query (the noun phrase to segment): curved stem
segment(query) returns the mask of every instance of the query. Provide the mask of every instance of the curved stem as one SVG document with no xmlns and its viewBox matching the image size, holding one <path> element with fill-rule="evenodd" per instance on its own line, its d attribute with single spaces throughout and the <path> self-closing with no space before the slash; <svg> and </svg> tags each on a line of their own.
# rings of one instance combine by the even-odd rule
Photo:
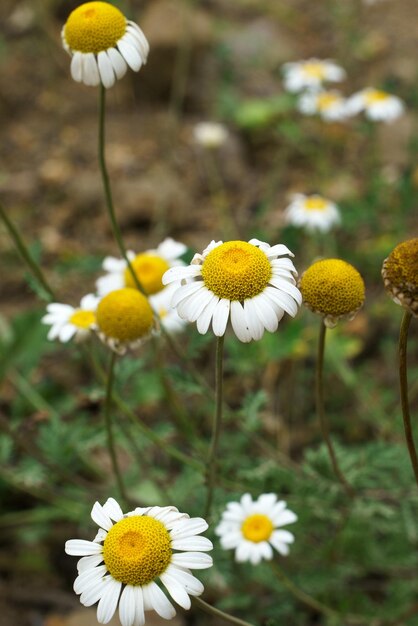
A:
<svg viewBox="0 0 418 626">
<path fill-rule="evenodd" d="M 239 626 L 253 626 L 253 625 L 245 621 L 230 615 L 212 606 L 200 598 L 198 597 L 193 597 L 192 599 L 195 604 L 204 611 L 209 614 L 226 621 L 235 624 Z"/>
<path fill-rule="evenodd" d="M 400 329 L 399 342 L 399 368 L 400 390 L 401 402 L 405 436 L 409 454 L 416 481 L 418 485 L 418 460 L 413 435 L 410 416 L 408 396 L 407 363 L 407 346 L 408 332 L 412 314 L 406 310 L 403 316 Z"/>
<path fill-rule="evenodd" d="M 212 436 L 209 453 L 208 462 L 207 487 L 207 497 L 205 513 L 205 518 L 209 516 L 211 511 L 216 475 L 217 453 L 220 435 L 222 416 L 223 394 L 223 358 L 224 336 L 217 338 L 215 374 L 215 398 L 216 398 L 212 429 Z"/>
<path fill-rule="evenodd" d="M 108 449 L 111 460 L 113 472 L 117 483 L 120 495 L 124 502 L 127 503 L 128 501 L 117 458 L 113 433 L 111 416 L 111 412 L 113 400 L 113 392 L 114 372 L 117 355 L 116 353 L 112 352 L 107 375 L 106 388 L 106 392 L 104 410 L 105 423 L 107 438 Z"/>
<path fill-rule="evenodd" d="M 318 345 L 315 385 L 316 410 L 320 422 L 322 434 L 326 445 L 334 472 L 340 482 L 350 497 L 354 495 L 353 489 L 346 479 L 339 466 L 333 445 L 329 434 L 329 430 L 324 408 L 323 383 L 324 356 L 325 346 L 326 327 L 322 319 L 320 330 Z"/>
<path fill-rule="evenodd" d="M 40 267 L 32 257 L 18 230 L 9 218 L 6 211 L 0 202 L 0 217 L 4 224 L 17 249 L 27 266 L 29 270 L 36 280 L 40 285 L 47 296 L 48 301 L 52 301 L 56 299 L 53 291 L 46 280 Z"/>
<path fill-rule="evenodd" d="M 121 255 L 126 262 L 134 282 L 139 291 L 145 295 L 144 289 L 140 282 L 136 273 L 133 268 L 129 259 L 127 253 L 116 217 L 109 177 L 106 164 L 105 153 L 105 100 L 106 90 L 101 83 L 99 93 L 99 132 L 98 153 L 99 163 L 105 195 L 107 209 L 113 233 Z"/>
</svg>

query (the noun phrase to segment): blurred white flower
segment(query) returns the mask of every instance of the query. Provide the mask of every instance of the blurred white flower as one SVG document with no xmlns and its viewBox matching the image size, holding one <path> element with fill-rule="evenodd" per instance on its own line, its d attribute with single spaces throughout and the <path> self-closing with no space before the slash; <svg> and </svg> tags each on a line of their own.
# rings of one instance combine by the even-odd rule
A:
<svg viewBox="0 0 418 626">
<path fill-rule="evenodd" d="M 325 121 L 341 121 L 347 118 L 346 101 L 340 92 L 333 90 L 315 92 L 311 91 L 306 92 L 301 95 L 298 100 L 297 107 L 300 112 L 306 115 L 313 115 L 317 114 Z"/>
<path fill-rule="evenodd" d="M 404 104 L 401 99 L 384 91 L 369 87 L 362 90 L 349 97 L 347 101 L 346 108 L 348 115 L 355 115 L 363 111 L 368 119 L 375 121 L 382 121 L 389 122 L 393 121 L 402 115 L 405 109 Z"/>
<path fill-rule="evenodd" d="M 219 147 L 225 143 L 229 135 L 227 128 L 222 124 L 214 122 L 201 122 L 195 125 L 193 132 L 195 142 L 208 149 L 214 149 Z"/>
<path fill-rule="evenodd" d="M 67 304 L 55 303 L 51 303 L 47 305 L 47 314 L 42 318 L 41 322 L 51 326 L 47 336 L 49 340 L 57 339 L 65 344 L 74 337 L 77 342 L 87 338 L 94 326 L 96 321 L 96 311 L 99 299 L 92 294 L 88 294 L 81 299 L 80 306 L 76 308 Z"/>
<path fill-rule="evenodd" d="M 285 63 L 283 67 L 285 90 L 292 92 L 299 92 L 305 89 L 319 89 L 327 82 L 339 82 L 345 79 L 346 73 L 342 67 L 330 60 L 321 60 L 314 58 L 302 61 Z"/>
<path fill-rule="evenodd" d="M 180 333 L 187 325 L 187 321 L 181 318 L 178 314 L 176 309 L 171 306 L 171 302 L 174 292 L 179 288 L 179 283 L 172 283 L 156 294 L 149 297 L 149 301 L 153 310 L 159 317 L 164 328 L 168 333 L 173 334 Z"/>
<path fill-rule="evenodd" d="M 341 220 L 339 210 L 336 204 L 331 201 L 326 199 L 319 195 L 315 194 L 309 196 L 302 194 L 293 194 L 291 201 L 285 211 L 285 219 L 288 224 L 299 227 L 304 227 L 309 231 L 314 231 L 327 232 L 334 226 L 339 224 Z"/>
</svg>

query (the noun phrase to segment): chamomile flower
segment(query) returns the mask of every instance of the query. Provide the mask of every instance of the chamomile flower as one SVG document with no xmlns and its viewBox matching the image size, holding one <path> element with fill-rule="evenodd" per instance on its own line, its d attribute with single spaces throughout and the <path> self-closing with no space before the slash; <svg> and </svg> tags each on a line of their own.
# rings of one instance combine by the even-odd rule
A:
<svg viewBox="0 0 418 626">
<path fill-rule="evenodd" d="M 348 98 L 346 105 L 346 110 L 348 115 L 355 115 L 363 111 L 368 119 L 375 121 L 391 122 L 400 117 L 403 113 L 405 108 L 401 99 L 382 90 L 371 88 L 365 88 Z"/>
<path fill-rule="evenodd" d="M 81 299 L 80 306 L 76 308 L 67 304 L 55 303 L 51 303 L 47 305 L 47 314 L 42 318 L 41 322 L 51 326 L 47 336 L 49 340 L 57 339 L 65 344 L 74 337 L 77 342 L 86 339 L 91 332 L 96 322 L 96 310 L 99 299 L 92 294 L 88 294 Z"/>
<path fill-rule="evenodd" d="M 219 337 L 224 336 L 229 318 L 236 336 L 243 342 L 261 339 L 265 329 L 274 333 L 285 312 L 294 317 L 301 302 L 301 295 L 295 284 L 296 270 L 289 256 L 294 256 L 287 247 L 281 244 L 273 246 L 253 238 L 248 242 L 240 241 L 218 242 L 212 241 L 202 254 L 196 254 L 189 267 L 175 267 L 168 270 L 163 277 L 164 285 L 179 281 L 183 282 L 174 293 L 171 306 L 176 307 L 179 315 L 190 322 L 197 322 L 197 331 L 203 335 L 207 332 L 211 323 L 214 334 Z"/>
<path fill-rule="evenodd" d="M 345 319 L 352 320 L 364 304 L 365 294 L 365 285 L 360 273 L 350 264 L 340 259 L 325 259 L 315 262 L 302 274 L 299 286 L 303 296 L 303 301 L 306 306 L 315 313 L 322 316 L 326 326 L 330 328 L 335 327 L 339 320 Z"/>
<path fill-rule="evenodd" d="M 409 311 L 414 317 L 418 317 L 418 238 L 414 238 L 398 244 L 384 262 L 382 269 L 382 275 L 385 287 L 388 292 L 394 301 Z"/>
<path fill-rule="evenodd" d="M 176 334 L 183 331 L 188 322 L 179 316 L 176 309 L 171 306 L 172 297 L 178 286 L 177 284 L 173 283 L 168 286 L 156 294 L 149 297 L 149 301 L 153 310 L 157 314 L 160 321 L 166 331 L 171 334 Z"/>
<path fill-rule="evenodd" d="M 187 248 L 184 244 L 176 241 L 171 238 L 167 238 L 155 248 L 136 255 L 133 251 L 128 251 L 127 256 L 137 276 L 139 281 L 147 295 L 154 295 L 163 289 L 162 276 L 170 267 L 185 264 L 179 257 L 186 252 Z M 102 296 L 112 291 L 126 287 L 136 288 L 136 285 L 126 261 L 122 259 L 113 257 L 105 257 L 103 264 L 103 268 L 108 274 L 98 279 L 96 283 L 98 294 Z"/>
<path fill-rule="evenodd" d="M 318 90 L 327 82 L 339 82 L 345 79 L 346 73 L 344 69 L 334 62 L 330 60 L 320 60 L 312 57 L 311 59 L 302 61 L 285 63 L 283 67 L 285 90 L 295 93 L 299 92 L 305 89 Z"/>
<path fill-rule="evenodd" d="M 133 71 L 137 71 L 146 63 L 149 50 L 149 45 L 142 30 L 134 22 L 127 20 L 118 8 L 106 2 L 94 1 L 85 3 L 76 8 L 69 16 L 62 30 L 61 35 L 64 48 L 71 56 L 71 76 L 77 82 L 81 82 L 89 86 L 98 86 L 101 82 L 106 89 L 112 87 L 117 79 L 121 79 L 125 74 L 129 66 Z"/>
<path fill-rule="evenodd" d="M 150 336 L 155 327 L 153 310 L 148 299 L 136 289 L 130 288 L 123 288 L 111 292 L 102 298 L 97 306 L 96 317 L 96 329 L 101 340 L 117 353 L 124 354 L 128 348 L 134 349 Z"/>
<path fill-rule="evenodd" d="M 224 144 L 228 137 L 228 130 L 224 125 L 214 122 L 201 122 L 196 124 L 193 131 L 194 139 L 196 143 L 208 149 L 215 149 Z"/>
<path fill-rule="evenodd" d="M 313 231 L 328 232 L 331 228 L 340 223 L 340 213 L 336 204 L 329 200 L 317 194 L 310 195 L 298 194 L 293 194 L 291 201 L 285 211 L 285 219 L 288 224 L 299 227 L 304 227 L 309 231 Z"/>
<path fill-rule="evenodd" d="M 121 626 L 143 626 L 145 622 L 145 611 L 153 610 L 164 619 L 172 619 L 176 613 L 175 608 L 156 581 L 160 582 L 174 601 L 187 611 L 191 605 L 190 596 L 200 596 L 204 589 L 202 584 L 189 570 L 208 568 L 212 566 L 212 558 L 206 554 L 213 546 L 209 539 L 199 535 L 209 527 L 204 519 L 190 517 L 173 506 L 138 508 L 124 515 L 119 505 L 113 498 L 109 498 L 102 507 L 97 501 L 92 508 L 91 517 L 100 528 L 93 541 L 73 539 L 66 542 L 65 550 L 68 555 L 83 557 L 77 563 L 78 575 L 74 583 L 74 590 L 80 597 L 80 602 L 85 606 L 91 606 L 98 601 L 97 618 L 99 623 L 107 624 L 118 609 Z"/>
<path fill-rule="evenodd" d="M 245 493 L 241 498 L 240 502 L 229 502 L 215 531 L 220 538 L 221 547 L 226 550 L 235 548 L 235 561 L 240 562 L 250 561 L 254 566 L 264 559 L 270 561 L 273 557 L 273 548 L 282 555 L 285 556 L 289 554 L 289 545 L 294 542 L 294 535 L 281 527 L 297 521 L 297 515 L 288 509 L 285 501 L 279 500 L 275 494 L 271 493 L 260 495 L 257 500 L 253 500 L 249 493 Z"/>
<path fill-rule="evenodd" d="M 319 115 L 323 120 L 328 122 L 341 121 L 347 118 L 346 103 L 345 99 L 339 91 L 332 90 L 326 91 L 309 91 L 301 95 L 297 103 L 297 107 L 300 112 L 306 115 Z"/>
</svg>

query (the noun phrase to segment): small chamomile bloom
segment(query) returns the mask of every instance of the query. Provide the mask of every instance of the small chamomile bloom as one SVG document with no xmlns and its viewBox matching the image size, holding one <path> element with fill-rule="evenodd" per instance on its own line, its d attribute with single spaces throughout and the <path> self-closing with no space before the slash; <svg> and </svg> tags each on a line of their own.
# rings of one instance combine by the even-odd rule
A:
<svg viewBox="0 0 418 626">
<path fill-rule="evenodd" d="M 137 255 L 133 251 L 128 251 L 127 255 L 133 269 L 142 287 L 147 295 L 154 295 L 163 289 L 162 276 L 171 267 L 185 264 L 179 257 L 186 252 L 187 246 L 170 238 L 166 238 L 156 249 L 151 249 Z M 102 296 L 112 291 L 126 287 L 136 288 L 136 284 L 127 263 L 124 259 L 112 257 L 105 257 L 102 268 L 108 273 L 99 278 L 96 283 L 98 294 Z"/>
<path fill-rule="evenodd" d="M 65 344 L 74 337 L 76 341 L 81 341 L 89 336 L 96 322 L 96 310 L 99 299 L 92 294 L 88 294 L 81 299 L 80 306 L 76 308 L 67 304 L 55 303 L 51 303 L 47 305 L 47 314 L 42 318 L 41 322 L 51 326 L 47 336 L 49 340 L 57 339 Z"/>
<path fill-rule="evenodd" d="M 382 269 L 382 275 L 385 287 L 395 303 L 400 305 L 410 312 L 414 317 L 418 317 L 418 238 L 414 238 L 398 244 L 391 253 L 384 261 Z"/>
<path fill-rule="evenodd" d="M 375 121 L 391 122 L 400 117 L 403 113 L 405 109 L 404 104 L 401 99 L 382 90 L 371 88 L 366 88 L 348 97 L 346 105 L 346 110 L 348 115 L 355 115 L 363 111 L 368 119 Z"/>
<path fill-rule="evenodd" d="M 77 82 L 81 82 L 89 86 L 96 86 L 101 83 L 106 88 L 112 87 L 117 79 L 121 79 L 125 74 L 129 66 L 133 71 L 137 71 L 146 63 L 149 50 L 149 45 L 142 30 L 134 22 L 127 20 L 118 8 L 106 2 L 94 1 L 85 3 L 76 8 L 69 16 L 62 30 L 61 35 L 64 48 L 71 56 L 71 76 Z"/>
<path fill-rule="evenodd" d="M 316 90 L 320 89 L 325 82 L 339 82 L 345 79 L 346 73 L 344 69 L 334 62 L 330 60 L 320 60 L 312 57 L 311 59 L 302 61 L 285 63 L 283 67 L 284 79 L 284 86 L 286 90 L 295 93 L 299 92 L 305 89 Z"/>
<path fill-rule="evenodd" d="M 294 535 L 281 527 L 298 521 L 295 513 L 288 509 L 285 501 L 279 500 L 275 494 L 271 493 L 261 495 L 254 501 L 248 492 L 242 496 L 240 502 L 229 502 L 222 514 L 221 520 L 214 533 L 219 536 L 222 548 L 226 550 L 235 549 L 235 561 L 240 562 L 250 561 L 254 566 L 264 559 L 270 561 L 273 557 L 273 548 L 283 556 L 287 556 L 289 552 L 289 545 L 294 542 Z"/>
<path fill-rule="evenodd" d="M 285 219 L 287 223 L 297 227 L 304 227 L 311 232 L 315 231 L 328 232 L 331 228 L 340 223 L 340 213 L 336 204 L 329 200 L 317 194 L 310 195 L 298 194 L 293 194 L 291 201 L 285 211 Z"/>
<path fill-rule="evenodd" d="M 120 354 L 125 354 L 128 348 L 134 349 L 143 343 L 151 334 L 155 327 L 154 314 L 148 299 L 136 289 L 130 288 L 123 288 L 111 292 L 102 298 L 98 304 L 96 314 L 96 329 L 100 339 L 116 352 Z"/>
<path fill-rule="evenodd" d="M 93 541 L 74 539 L 65 542 L 65 552 L 70 555 L 81 557 L 77 565 L 78 575 L 74 583 L 74 590 L 80 597 L 80 602 L 88 607 L 98 602 L 97 619 L 99 623 L 107 624 L 118 609 L 121 626 L 143 626 L 145 622 L 145 612 L 153 610 L 164 619 L 172 619 L 177 611 L 156 581 L 159 581 L 174 601 L 184 609 L 189 610 L 191 605 L 190 596 L 200 596 L 204 589 L 203 585 L 189 570 L 210 568 L 213 559 L 207 554 L 213 547 L 209 539 L 200 536 L 209 526 L 203 518 L 191 518 L 173 506 L 137 508 L 125 514 L 114 498 L 109 498 L 103 506 L 96 502 L 91 510 L 91 518 L 100 527 Z"/>
<path fill-rule="evenodd" d="M 297 103 L 297 107 L 300 112 L 306 115 L 318 115 L 326 122 L 341 121 L 347 118 L 346 103 L 345 99 L 340 92 L 332 89 L 327 91 L 309 91 L 301 95 Z"/>
<path fill-rule="evenodd" d="M 187 324 L 187 321 L 181 318 L 178 314 L 176 309 L 171 306 L 172 297 L 178 286 L 176 283 L 172 283 L 156 294 L 149 297 L 149 301 L 153 310 L 157 315 L 159 320 L 165 331 L 171 334 L 176 334 L 182 332 Z"/>
<path fill-rule="evenodd" d="M 196 322 L 198 333 L 207 334 L 211 322 L 214 334 L 219 337 L 224 336 L 229 318 L 237 338 L 243 342 L 261 339 L 265 330 L 275 332 L 285 312 L 294 317 L 301 302 L 301 295 L 296 286 L 296 270 L 289 256 L 294 256 L 287 247 L 281 244 L 271 246 L 254 238 L 248 242 L 240 241 L 218 242 L 212 241 L 202 254 L 196 254 L 188 267 L 175 267 L 168 270 L 163 277 L 164 284 L 181 281 L 172 298 L 172 306 L 176 307 L 179 315 L 190 322 Z"/>
<path fill-rule="evenodd" d="M 214 122 L 201 122 L 196 124 L 193 131 L 194 139 L 196 143 L 208 149 L 215 149 L 224 144 L 228 137 L 228 130 L 224 125 Z"/>
</svg>

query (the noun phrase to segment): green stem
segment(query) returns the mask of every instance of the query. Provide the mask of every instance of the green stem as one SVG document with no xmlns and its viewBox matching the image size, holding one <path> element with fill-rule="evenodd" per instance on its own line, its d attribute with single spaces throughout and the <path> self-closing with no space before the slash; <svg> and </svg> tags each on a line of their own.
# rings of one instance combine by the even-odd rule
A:
<svg viewBox="0 0 418 626">
<path fill-rule="evenodd" d="M 35 279 L 40 285 L 45 293 L 49 301 L 52 301 L 56 299 L 54 293 L 45 278 L 40 267 L 32 257 L 18 230 L 11 221 L 8 216 L 6 211 L 0 202 L 0 217 L 4 224 L 18 251 Z"/>
<path fill-rule="evenodd" d="M 112 351 L 107 376 L 105 401 L 104 410 L 105 424 L 107 436 L 108 449 L 111 460 L 113 472 L 116 480 L 121 498 L 125 503 L 129 502 L 127 497 L 122 477 L 118 463 L 113 432 L 111 416 L 111 412 L 113 400 L 113 394 L 114 372 L 117 354 Z"/>
<path fill-rule="evenodd" d="M 224 337 L 217 337 L 215 374 L 215 407 L 212 430 L 212 436 L 209 453 L 208 462 L 207 489 L 207 498 L 204 518 L 209 517 L 212 505 L 214 489 L 216 478 L 217 453 L 220 435 L 222 417 L 223 395 L 223 359 Z"/>
<path fill-rule="evenodd" d="M 193 603 L 201 609 L 207 613 L 221 619 L 239 626 L 253 626 L 250 623 L 240 619 L 232 616 L 212 606 L 200 598 L 198 597 L 193 597 Z"/>
<path fill-rule="evenodd" d="M 418 485 L 418 459 L 414 441 L 410 416 L 408 396 L 407 363 L 407 346 L 408 332 L 412 314 L 406 310 L 403 316 L 400 329 L 399 342 L 399 368 L 400 390 L 401 402 L 405 436 L 409 454 L 416 481 Z"/>
<path fill-rule="evenodd" d="M 136 273 L 128 257 L 119 226 L 117 221 L 114 207 L 110 181 L 107 169 L 105 155 L 105 100 L 106 90 L 101 83 L 99 93 L 99 132 L 98 153 L 99 163 L 102 179 L 107 209 L 113 233 L 121 255 L 126 262 L 134 282 L 139 291 L 145 295 L 144 289 L 140 282 Z"/>
<path fill-rule="evenodd" d="M 329 430 L 324 408 L 323 385 L 324 354 L 325 348 L 326 325 L 322 319 L 320 330 L 318 346 L 315 387 L 316 405 L 317 414 L 320 422 L 322 434 L 327 447 L 332 466 L 335 474 L 349 496 L 352 497 L 354 493 L 353 489 L 346 479 L 339 466 L 333 445 L 329 434 Z"/>
</svg>

